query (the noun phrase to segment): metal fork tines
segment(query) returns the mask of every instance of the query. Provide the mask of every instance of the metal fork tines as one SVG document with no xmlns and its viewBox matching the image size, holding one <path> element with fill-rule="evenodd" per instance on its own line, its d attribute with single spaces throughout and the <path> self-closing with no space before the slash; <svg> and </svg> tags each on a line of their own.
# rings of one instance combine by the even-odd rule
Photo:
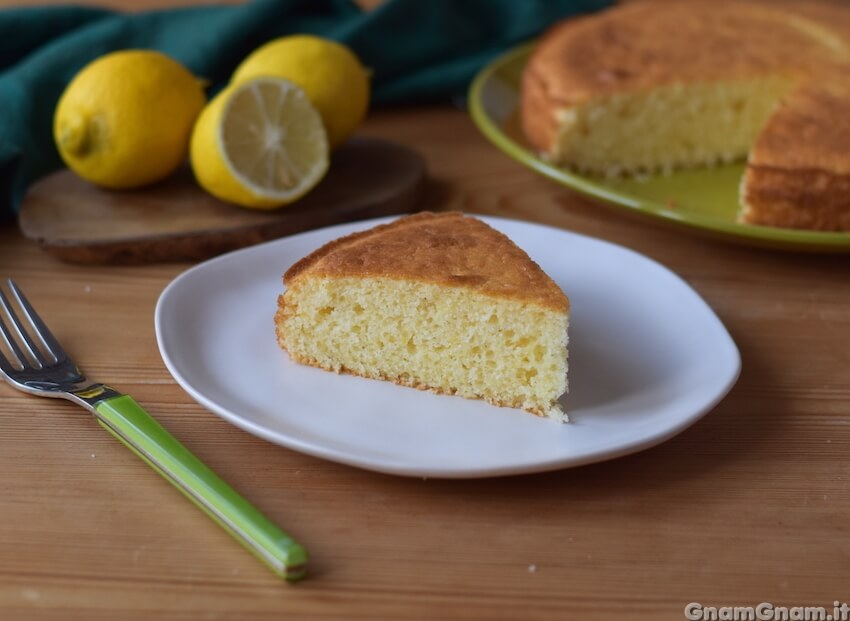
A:
<svg viewBox="0 0 850 621">
<path fill-rule="evenodd" d="M 52 397 L 67 398 L 91 409 L 95 403 L 118 393 L 106 386 L 89 382 L 66 352 L 16 284 L 10 278 L 8 282 L 9 296 L 0 288 L 0 342 L 5 346 L 6 352 L 0 346 L 0 374 L 13 386 L 29 393 Z"/>
</svg>

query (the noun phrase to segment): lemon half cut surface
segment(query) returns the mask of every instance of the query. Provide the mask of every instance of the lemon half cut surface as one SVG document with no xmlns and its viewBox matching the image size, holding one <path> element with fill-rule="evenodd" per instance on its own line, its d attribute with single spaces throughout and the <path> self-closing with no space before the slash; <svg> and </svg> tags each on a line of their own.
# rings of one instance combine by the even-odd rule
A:
<svg viewBox="0 0 850 621">
<path fill-rule="evenodd" d="M 330 148 L 336 148 L 354 133 L 363 120 L 369 106 L 370 88 L 368 73 L 352 50 L 338 42 L 310 35 L 294 35 L 275 39 L 263 45 L 253 52 L 238 66 L 233 75 L 232 82 L 237 83 L 257 77 L 272 76 L 290 80 L 302 88 L 321 115 L 327 132 Z"/>
<path fill-rule="evenodd" d="M 220 199 L 250 208 L 269 209 L 292 203 L 317 185 L 327 171 L 329 163 L 327 136 L 320 116 L 302 89 L 287 80 L 270 77 L 260 77 L 230 86 L 217 95 L 203 111 L 193 131 L 191 145 L 191 163 L 198 182 L 206 190 Z"/>
</svg>

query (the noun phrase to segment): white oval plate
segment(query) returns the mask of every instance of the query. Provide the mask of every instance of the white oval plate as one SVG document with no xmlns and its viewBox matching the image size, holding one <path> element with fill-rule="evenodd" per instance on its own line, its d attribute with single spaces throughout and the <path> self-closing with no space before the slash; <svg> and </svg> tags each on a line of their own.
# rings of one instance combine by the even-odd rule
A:
<svg viewBox="0 0 850 621">
<path fill-rule="evenodd" d="M 496 218 L 480 218 L 520 245 L 569 295 L 572 306 L 570 328 L 570 395 L 563 401 L 572 421 L 565 425 L 520 411 L 347 375 L 339 375 L 293 363 L 276 344 L 273 321 L 278 295 L 283 292 L 282 275 L 291 264 L 330 240 L 393 219 L 387 218 L 331 227 L 277 240 L 212 259 L 181 274 L 162 292 L 155 313 L 157 339 L 163 360 L 176 381 L 201 405 L 248 432 L 294 450 L 367 469 L 403 475 L 443 477 L 481 477 L 552 470 L 609 459 L 653 446 L 682 431 L 710 410 L 732 388 L 740 372 L 740 357 L 734 342 L 716 315 L 692 288 L 665 267 L 637 253 L 611 243 L 544 226 Z"/>
</svg>

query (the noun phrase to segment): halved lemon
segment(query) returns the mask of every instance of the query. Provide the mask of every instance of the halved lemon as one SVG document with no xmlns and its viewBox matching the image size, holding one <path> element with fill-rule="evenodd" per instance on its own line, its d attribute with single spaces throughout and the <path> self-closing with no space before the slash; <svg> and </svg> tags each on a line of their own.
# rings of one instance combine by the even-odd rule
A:
<svg viewBox="0 0 850 621">
<path fill-rule="evenodd" d="M 321 117 L 302 90 L 291 82 L 279 78 L 261 77 L 230 86 L 218 94 L 203 110 L 193 130 L 190 152 L 192 167 L 197 180 L 204 189 L 220 199 L 250 208 L 271 209 L 294 202 L 317 185 L 329 168 L 328 141 Z"/>
<path fill-rule="evenodd" d="M 302 88 L 321 115 L 328 135 L 329 143 L 332 149 L 338 146 L 357 130 L 367 112 L 370 96 L 370 86 L 368 74 L 358 58 L 351 49 L 337 42 L 306 34 L 300 34 L 275 39 L 263 45 L 253 52 L 238 66 L 233 75 L 232 82 L 237 83 L 256 77 L 273 76 L 290 80 Z"/>
</svg>

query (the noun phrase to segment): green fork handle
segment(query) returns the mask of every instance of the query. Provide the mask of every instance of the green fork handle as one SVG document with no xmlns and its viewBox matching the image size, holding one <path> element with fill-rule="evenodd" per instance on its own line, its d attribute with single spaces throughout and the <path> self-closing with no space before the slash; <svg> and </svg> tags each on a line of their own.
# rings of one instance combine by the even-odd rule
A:
<svg viewBox="0 0 850 621">
<path fill-rule="evenodd" d="M 262 561 L 278 576 L 290 581 L 300 580 L 305 574 L 308 557 L 305 549 L 280 529 L 206 466 L 164 428 L 133 399 L 125 394 L 103 400 L 93 407 L 98 422 L 177 488 Z"/>
</svg>

